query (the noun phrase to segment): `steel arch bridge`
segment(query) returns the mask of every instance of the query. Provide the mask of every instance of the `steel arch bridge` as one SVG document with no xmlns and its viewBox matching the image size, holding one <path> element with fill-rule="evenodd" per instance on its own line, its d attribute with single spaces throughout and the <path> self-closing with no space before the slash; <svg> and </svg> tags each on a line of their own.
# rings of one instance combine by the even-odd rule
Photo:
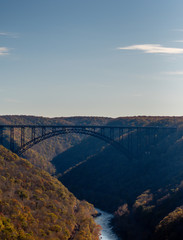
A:
<svg viewBox="0 0 183 240">
<path fill-rule="evenodd" d="M 68 125 L 0 125 L 0 144 L 3 145 L 6 139 L 9 143 L 9 148 L 15 153 L 21 155 L 26 151 L 35 145 L 43 141 L 52 137 L 61 135 L 74 133 L 79 134 L 83 134 L 95 137 L 100 139 L 110 144 L 119 150 L 129 159 L 139 155 L 144 152 L 148 151 L 150 146 L 154 145 L 163 138 L 175 132 L 177 128 L 173 127 L 142 127 L 116 126 L 80 125 L 76 126 Z"/>
</svg>

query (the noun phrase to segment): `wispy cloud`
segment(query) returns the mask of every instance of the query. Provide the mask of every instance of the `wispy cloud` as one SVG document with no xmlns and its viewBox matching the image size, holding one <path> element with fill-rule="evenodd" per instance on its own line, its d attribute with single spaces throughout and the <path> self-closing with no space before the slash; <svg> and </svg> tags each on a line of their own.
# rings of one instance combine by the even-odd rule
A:
<svg viewBox="0 0 183 240">
<path fill-rule="evenodd" d="M 123 50 L 138 50 L 142 51 L 146 53 L 153 53 L 170 54 L 183 54 L 183 48 L 177 48 L 165 47 L 159 44 L 144 44 L 140 45 L 133 45 L 124 47 L 120 47 L 116 49 Z"/>
<path fill-rule="evenodd" d="M 20 35 L 16 33 L 6 32 L 0 32 L 0 36 L 10 38 L 18 38 L 19 36 Z"/>
<path fill-rule="evenodd" d="M 0 56 L 7 55 L 9 54 L 9 49 L 5 47 L 0 47 Z"/>
<path fill-rule="evenodd" d="M 170 75 L 183 75 L 183 71 L 174 71 L 170 72 L 163 72 L 163 74 Z"/>
<path fill-rule="evenodd" d="M 183 32 L 183 29 L 174 29 L 171 31 Z"/>
<path fill-rule="evenodd" d="M 138 93 L 134 94 L 132 94 L 132 97 L 142 97 L 142 94 Z"/>
<path fill-rule="evenodd" d="M 7 98 L 3 100 L 6 102 L 9 103 L 20 103 L 20 101 L 16 99 Z"/>
<path fill-rule="evenodd" d="M 173 42 L 182 43 L 183 43 L 183 40 L 176 40 Z"/>
</svg>

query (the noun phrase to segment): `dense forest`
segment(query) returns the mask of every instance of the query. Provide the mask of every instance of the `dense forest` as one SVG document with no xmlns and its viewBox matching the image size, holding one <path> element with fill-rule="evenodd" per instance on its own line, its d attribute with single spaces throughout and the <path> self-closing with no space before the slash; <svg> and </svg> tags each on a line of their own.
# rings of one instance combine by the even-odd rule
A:
<svg viewBox="0 0 183 240">
<path fill-rule="evenodd" d="M 0 218 L 0 239 L 5 240 L 30 240 L 47 239 L 80 240 L 98 240 L 100 227 L 96 225 L 91 215 L 96 212 L 92 205 L 84 201 L 80 201 L 75 198 L 73 194 L 68 191 L 58 180 L 52 177 L 45 171 L 35 167 L 28 161 L 14 154 L 2 146 L 0 146 Z"/>
<path fill-rule="evenodd" d="M 156 240 L 183 239 L 181 231 L 183 224 L 183 165 L 183 117 L 126 117 L 114 119 L 108 118 L 75 117 L 73 118 L 47 118 L 23 116 L 1 116 L 0 123 L 5 123 L 52 124 L 95 124 L 119 126 L 164 126 L 177 127 L 177 131 L 164 137 L 157 142 L 155 146 L 150 147 L 147 154 L 144 146 L 144 154 L 131 160 L 128 159 L 113 147 L 100 140 L 95 138 L 75 135 L 68 135 L 60 137 L 56 137 L 47 140 L 27 151 L 26 155 L 32 163 L 56 175 L 63 184 L 80 200 L 84 199 L 92 203 L 97 207 L 116 214 L 113 221 L 114 229 L 123 239 Z"/>
</svg>

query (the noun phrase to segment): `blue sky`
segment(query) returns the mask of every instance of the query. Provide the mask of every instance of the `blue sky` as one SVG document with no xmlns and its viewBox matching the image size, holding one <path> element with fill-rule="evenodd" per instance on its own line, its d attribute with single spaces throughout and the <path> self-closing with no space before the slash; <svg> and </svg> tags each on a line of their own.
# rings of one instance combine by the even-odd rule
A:
<svg viewBox="0 0 183 240">
<path fill-rule="evenodd" d="M 49 116 L 49 117 L 82 115 L 91 116 L 109 116 L 113 117 L 135 115 L 183 115 L 183 16 L 182 12 L 183 6 L 183 1 L 173 0 L 142 0 L 136 1 L 114 0 L 31 0 L 1 0 L 0 11 L 0 114 L 19 114 Z"/>
</svg>

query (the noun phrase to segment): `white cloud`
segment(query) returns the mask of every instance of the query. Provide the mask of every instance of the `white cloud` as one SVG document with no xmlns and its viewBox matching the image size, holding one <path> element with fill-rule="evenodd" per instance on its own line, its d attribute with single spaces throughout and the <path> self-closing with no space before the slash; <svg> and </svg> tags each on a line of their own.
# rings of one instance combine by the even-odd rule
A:
<svg viewBox="0 0 183 240">
<path fill-rule="evenodd" d="M 4 32 L 0 32 L 0 36 L 2 36 L 10 38 L 17 38 L 20 36 L 16 33 Z"/>
<path fill-rule="evenodd" d="M 170 72 L 165 72 L 162 74 L 173 75 L 183 75 L 183 71 L 174 71 Z"/>
<path fill-rule="evenodd" d="M 9 53 L 9 49 L 5 47 L 0 47 L 0 56 L 4 55 L 8 55 Z"/>
<path fill-rule="evenodd" d="M 159 44 L 144 44 L 140 45 L 133 45 L 125 47 L 120 47 L 116 49 L 123 50 L 138 50 L 142 51 L 146 53 L 153 53 L 170 54 L 183 54 L 183 48 L 175 48 L 165 47 Z"/>
</svg>

